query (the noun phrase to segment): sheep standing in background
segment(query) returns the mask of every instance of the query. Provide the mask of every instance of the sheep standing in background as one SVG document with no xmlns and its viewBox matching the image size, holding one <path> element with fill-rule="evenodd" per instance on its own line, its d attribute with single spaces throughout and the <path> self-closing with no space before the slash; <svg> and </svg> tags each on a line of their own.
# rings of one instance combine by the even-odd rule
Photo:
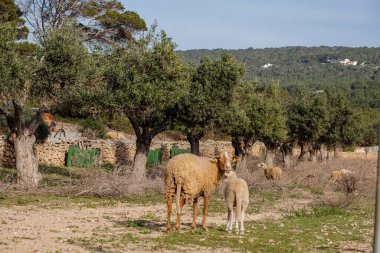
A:
<svg viewBox="0 0 380 253">
<path fill-rule="evenodd" d="M 265 176 L 267 180 L 280 180 L 282 179 L 282 175 L 283 173 L 281 168 L 277 167 L 267 168 L 267 166 L 265 163 L 261 162 L 257 164 L 257 167 L 262 168 L 264 171 Z"/>
<path fill-rule="evenodd" d="M 224 192 L 226 204 L 228 209 L 227 226 L 226 230 L 231 233 L 233 225 L 233 207 L 236 207 L 236 211 L 235 226 L 236 232 L 239 233 L 244 234 L 244 220 L 245 212 L 248 206 L 249 202 L 249 193 L 248 186 L 245 180 L 237 177 L 235 171 L 230 171 L 225 173 L 223 177 L 223 181 L 226 182 L 226 187 Z"/>
<path fill-rule="evenodd" d="M 334 181 L 339 181 L 345 179 L 343 178 L 348 178 L 352 176 L 353 176 L 353 172 L 349 170 L 345 169 L 340 169 L 342 170 L 335 170 L 331 172 L 330 179 Z"/>
<path fill-rule="evenodd" d="M 172 229 L 170 220 L 173 198 L 176 193 L 177 218 L 176 221 L 176 228 L 178 232 L 180 229 L 180 222 L 182 210 L 185 203 L 193 204 L 193 222 L 191 226 L 193 231 L 195 228 L 198 209 L 198 198 L 203 196 L 204 202 L 202 228 L 208 230 L 206 223 L 207 210 L 210 196 L 215 187 L 219 185 L 221 178 L 226 171 L 230 171 L 232 168 L 232 162 L 236 161 L 235 157 L 231 158 L 227 152 L 224 152 L 220 157 L 210 158 L 199 157 L 192 154 L 184 154 L 178 155 L 169 160 L 164 172 L 165 180 L 165 195 L 167 202 L 167 214 L 168 218 L 167 225 L 167 230 L 169 233 Z"/>
</svg>

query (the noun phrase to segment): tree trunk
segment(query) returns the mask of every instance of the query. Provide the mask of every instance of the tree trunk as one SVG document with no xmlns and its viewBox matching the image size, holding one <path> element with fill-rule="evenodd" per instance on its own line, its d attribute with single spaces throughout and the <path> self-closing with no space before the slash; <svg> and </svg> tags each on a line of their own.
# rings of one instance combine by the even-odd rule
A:
<svg viewBox="0 0 380 253">
<path fill-rule="evenodd" d="M 337 146 L 335 146 L 333 147 L 334 151 L 334 158 L 338 158 L 339 156 L 339 152 Z"/>
<path fill-rule="evenodd" d="M 307 144 L 303 142 L 298 142 L 299 145 L 301 150 L 300 152 L 299 159 L 298 157 L 299 161 L 303 161 L 305 160 L 305 156 L 308 151 L 307 148 Z"/>
<path fill-rule="evenodd" d="M 141 179 L 146 177 L 146 164 L 151 142 L 151 137 L 150 139 L 149 135 L 144 134 L 137 138 L 136 141 L 136 153 L 134 159 L 133 175 L 138 179 Z"/>
<path fill-rule="evenodd" d="M 234 147 L 234 151 L 235 155 L 239 157 L 239 160 L 236 165 L 236 170 L 240 172 L 246 170 L 246 164 L 249 152 L 254 142 L 252 138 L 243 137 L 239 136 L 234 136 L 232 139 L 232 146 Z"/>
<path fill-rule="evenodd" d="M 203 133 L 197 134 L 188 133 L 187 136 L 187 140 L 189 141 L 191 149 L 191 153 L 195 155 L 200 156 L 200 140 L 204 135 Z"/>
<path fill-rule="evenodd" d="M 322 161 L 322 163 L 325 159 L 324 153 L 324 149 L 322 145 L 320 147 L 320 151 L 319 149 L 320 153 L 320 161 Z"/>
<path fill-rule="evenodd" d="M 265 160 L 265 162 L 268 167 L 272 167 L 274 166 L 275 150 L 276 149 L 269 149 L 267 148 Z"/>
<path fill-rule="evenodd" d="M 317 162 L 317 157 L 316 153 L 317 153 L 315 149 L 311 148 L 309 151 L 310 155 L 310 161 L 314 162 L 313 163 Z"/>
<path fill-rule="evenodd" d="M 269 168 L 274 166 L 274 161 L 277 148 L 281 147 L 279 142 L 271 141 L 264 141 L 264 143 L 266 147 L 266 153 L 265 162 Z"/>
<path fill-rule="evenodd" d="M 283 143 L 281 146 L 281 150 L 283 158 L 283 162 L 284 162 L 286 168 L 290 168 L 292 164 L 291 165 L 292 160 L 293 150 L 293 143 L 289 142 L 287 143 Z"/>
<path fill-rule="evenodd" d="M 332 159 L 332 149 L 331 151 L 332 147 L 331 146 L 327 146 L 327 149 L 326 162 L 330 162 Z"/>
<path fill-rule="evenodd" d="M 20 134 L 14 138 L 14 144 L 16 160 L 17 176 L 17 180 L 18 184 L 23 185 L 29 187 L 37 187 L 38 183 L 41 178 L 41 176 L 38 170 L 38 164 L 35 155 L 33 147 L 36 139 L 34 135 L 28 135 L 28 131 L 24 131 L 24 132 Z"/>
</svg>

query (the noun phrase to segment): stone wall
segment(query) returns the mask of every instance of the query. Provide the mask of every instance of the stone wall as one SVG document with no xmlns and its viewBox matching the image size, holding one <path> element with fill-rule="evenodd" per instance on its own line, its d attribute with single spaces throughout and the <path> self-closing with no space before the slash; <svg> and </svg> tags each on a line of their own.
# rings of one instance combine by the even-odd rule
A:
<svg viewBox="0 0 380 253">
<path fill-rule="evenodd" d="M 64 166 L 68 149 L 70 145 L 78 145 L 82 148 L 87 149 L 100 149 L 99 164 L 125 165 L 131 165 L 135 154 L 135 142 L 131 140 L 114 141 L 108 140 L 93 140 L 83 139 L 75 141 L 64 139 L 58 140 L 51 140 L 46 143 L 35 145 L 35 152 L 40 164 L 44 165 L 59 166 Z M 200 143 L 200 148 L 201 156 L 209 157 L 213 157 L 224 151 L 226 151 L 233 155 L 233 148 L 230 142 L 216 141 L 208 140 Z M 190 144 L 186 141 L 173 141 L 153 140 L 151 149 L 163 148 L 163 161 L 170 159 L 170 151 L 173 146 L 183 149 L 190 149 Z M 13 146 L 0 137 L 0 166 L 7 167 L 15 167 L 15 160 Z M 346 158 L 360 158 L 377 159 L 377 150 L 366 152 L 339 152 L 339 157 Z M 261 143 L 255 143 L 252 148 L 250 155 L 258 157 L 263 157 L 265 153 L 265 146 Z M 298 155 L 298 149 L 294 149 L 294 155 Z"/>
</svg>

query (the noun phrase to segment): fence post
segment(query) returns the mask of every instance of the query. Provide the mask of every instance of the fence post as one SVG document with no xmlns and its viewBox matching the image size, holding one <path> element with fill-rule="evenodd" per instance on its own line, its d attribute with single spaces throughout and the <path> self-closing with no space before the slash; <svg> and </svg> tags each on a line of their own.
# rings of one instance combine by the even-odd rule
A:
<svg viewBox="0 0 380 253">
<path fill-rule="evenodd" d="M 378 157 L 377 172 L 376 176 L 377 180 L 376 185 L 376 196 L 375 215 L 375 220 L 374 237 L 374 241 L 373 252 L 380 252 L 380 225 L 380 121 L 379 124 L 379 134 L 378 139 L 379 137 L 378 148 Z"/>
</svg>

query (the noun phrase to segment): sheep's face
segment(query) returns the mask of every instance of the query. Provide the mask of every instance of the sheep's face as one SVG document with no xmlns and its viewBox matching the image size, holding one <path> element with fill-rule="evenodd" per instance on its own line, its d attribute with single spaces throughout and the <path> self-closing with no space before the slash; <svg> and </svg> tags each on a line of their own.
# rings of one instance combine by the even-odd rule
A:
<svg viewBox="0 0 380 253">
<path fill-rule="evenodd" d="M 236 173 L 235 172 L 231 170 L 232 171 L 226 171 L 222 177 L 222 180 L 223 182 L 227 182 L 230 178 L 232 178 L 236 177 Z"/>
<path fill-rule="evenodd" d="M 264 169 L 267 168 L 266 164 L 262 162 L 261 162 L 257 164 L 257 167 L 260 168 Z"/>
<path fill-rule="evenodd" d="M 231 171 L 232 169 L 232 164 L 237 162 L 238 158 L 235 156 L 231 157 L 226 151 L 224 152 L 223 152 L 221 156 L 215 157 L 216 160 L 218 165 L 218 168 L 223 172 Z"/>
</svg>

